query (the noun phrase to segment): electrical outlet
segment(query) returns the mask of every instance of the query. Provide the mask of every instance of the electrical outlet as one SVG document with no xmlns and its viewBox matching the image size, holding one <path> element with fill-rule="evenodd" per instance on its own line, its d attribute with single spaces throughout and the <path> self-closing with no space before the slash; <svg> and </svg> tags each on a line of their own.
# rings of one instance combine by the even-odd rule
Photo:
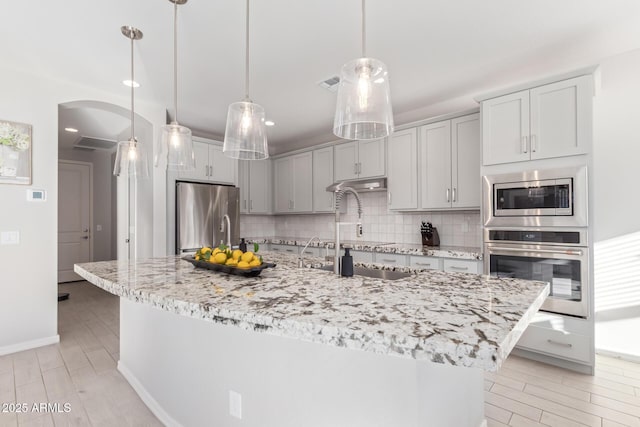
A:
<svg viewBox="0 0 640 427">
<path fill-rule="evenodd" d="M 5 232 L 1 232 L 0 235 L 0 244 L 5 245 L 18 245 L 20 240 L 19 235 L 19 231 L 7 231 Z"/>
<path fill-rule="evenodd" d="M 236 418 L 242 419 L 242 401 L 241 394 L 230 390 L 229 393 L 229 409 L 230 415 Z"/>
</svg>

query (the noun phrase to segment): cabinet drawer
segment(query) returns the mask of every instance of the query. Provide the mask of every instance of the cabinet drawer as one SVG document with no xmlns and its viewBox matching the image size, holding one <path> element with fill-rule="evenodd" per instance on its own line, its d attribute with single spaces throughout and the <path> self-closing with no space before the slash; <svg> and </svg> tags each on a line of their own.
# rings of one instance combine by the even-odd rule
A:
<svg viewBox="0 0 640 427">
<path fill-rule="evenodd" d="M 470 273 L 474 274 L 478 274 L 479 270 L 479 265 L 478 261 L 470 260 L 444 259 L 444 271 L 447 272 Z"/>
<path fill-rule="evenodd" d="M 407 256 L 402 254 L 382 253 L 376 253 L 375 258 L 375 262 L 378 263 L 388 265 L 407 266 Z"/>
<path fill-rule="evenodd" d="M 271 250 L 276 252 L 280 252 L 294 254 L 298 254 L 298 248 L 295 246 L 286 245 L 278 244 L 272 244 L 271 246 Z"/>
<path fill-rule="evenodd" d="M 359 251 L 352 251 L 350 252 L 351 254 L 354 262 L 367 263 L 372 263 L 373 261 L 373 253 L 371 252 Z"/>
<path fill-rule="evenodd" d="M 298 247 L 298 252 L 299 252 L 301 256 L 308 256 L 315 257 L 324 256 L 324 248 L 312 247 L 307 247 L 303 254 L 302 251 L 304 247 L 304 246 L 300 247 Z"/>
<path fill-rule="evenodd" d="M 420 256 L 410 256 L 410 267 L 416 269 L 443 270 L 443 259 L 441 258 Z"/>
<path fill-rule="evenodd" d="M 569 333 L 562 331 L 545 328 L 541 328 L 533 325 L 529 325 L 516 345 L 529 350 L 567 359 L 590 363 L 590 338 L 583 335 Z"/>
</svg>

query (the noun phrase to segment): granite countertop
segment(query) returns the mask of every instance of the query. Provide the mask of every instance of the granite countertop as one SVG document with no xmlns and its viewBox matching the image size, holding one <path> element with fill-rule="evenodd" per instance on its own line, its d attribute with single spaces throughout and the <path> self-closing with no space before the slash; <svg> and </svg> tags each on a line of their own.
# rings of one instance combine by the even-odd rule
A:
<svg viewBox="0 0 640 427">
<path fill-rule="evenodd" d="M 297 257 L 283 253 L 263 252 L 264 261 L 277 263 L 277 267 L 263 270 L 260 277 L 246 278 L 194 268 L 191 264 L 177 256 L 147 259 L 134 262 L 112 261 L 77 264 L 74 271 L 93 284 L 115 295 L 182 315 L 213 322 L 290 338 L 383 354 L 447 364 L 496 371 L 511 351 L 549 292 L 547 283 L 475 275 L 432 271 L 416 273 L 405 279 L 392 281 L 362 277 L 343 278 L 326 271 L 296 267 Z"/>
<path fill-rule="evenodd" d="M 394 253 L 399 254 L 461 259 L 476 260 L 482 260 L 483 257 L 481 248 L 473 247 L 444 246 L 430 247 L 424 246 L 420 244 L 403 244 L 380 242 L 356 241 L 342 241 L 340 245 L 349 245 L 355 250 L 382 253 Z M 307 245 L 308 239 L 281 237 L 275 237 L 273 238 L 247 238 L 248 242 L 277 244 L 299 246 Z M 309 247 L 317 247 L 333 249 L 335 245 L 334 240 L 322 240 L 314 239 L 309 245 Z"/>
</svg>

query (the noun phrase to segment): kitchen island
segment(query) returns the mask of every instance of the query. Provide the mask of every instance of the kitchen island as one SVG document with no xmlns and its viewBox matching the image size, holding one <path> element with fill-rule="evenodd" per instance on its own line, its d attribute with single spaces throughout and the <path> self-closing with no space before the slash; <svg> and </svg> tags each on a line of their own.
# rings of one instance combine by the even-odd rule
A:
<svg viewBox="0 0 640 427">
<path fill-rule="evenodd" d="M 296 257 L 277 253 L 263 253 L 264 259 L 277 264 L 276 268 L 264 270 L 259 278 L 243 278 L 198 269 L 176 256 L 129 262 L 110 261 L 76 265 L 75 271 L 94 285 L 121 297 L 121 341 L 119 369 L 154 412 L 166 425 L 327 426 L 479 426 L 483 424 L 483 370 L 497 371 L 550 291 L 546 283 L 430 271 L 417 273 L 406 279 L 391 281 L 361 277 L 341 278 L 325 271 L 296 268 Z"/>
</svg>

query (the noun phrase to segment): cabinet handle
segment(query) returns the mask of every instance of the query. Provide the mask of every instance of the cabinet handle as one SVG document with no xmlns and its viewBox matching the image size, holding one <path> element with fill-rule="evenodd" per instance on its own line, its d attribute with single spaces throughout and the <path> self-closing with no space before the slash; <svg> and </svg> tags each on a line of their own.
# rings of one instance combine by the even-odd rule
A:
<svg viewBox="0 0 640 427">
<path fill-rule="evenodd" d="M 362 172 L 361 171 L 362 167 L 361 169 L 361 164 L 359 161 L 358 166 L 358 174 L 359 176 Z"/>
<path fill-rule="evenodd" d="M 450 190 L 449 187 L 446 191 L 446 200 L 448 204 L 450 201 Z"/>
<path fill-rule="evenodd" d="M 527 136 L 522 136 L 522 153 L 526 154 L 527 152 L 528 154 L 527 145 Z"/>
<path fill-rule="evenodd" d="M 253 201 L 251 198 L 250 203 L 250 210 L 253 210 Z"/>
<path fill-rule="evenodd" d="M 392 263 L 398 262 L 396 261 L 398 260 L 391 259 L 382 259 L 383 262 Z"/>
<path fill-rule="evenodd" d="M 450 266 L 450 269 L 462 271 L 466 271 L 470 268 L 466 267 L 452 266 Z"/>
<path fill-rule="evenodd" d="M 205 165 L 205 176 L 209 176 L 209 169 L 208 165 Z"/>
<path fill-rule="evenodd" d="M 354 163 L 354 175 L 357 175 L 358 174 L 357 163 Z"/>
<path fill-rule="evenodd" d="M 294 252 L 294 250 L 292 249 L 285 249 L 286 252 Z"/>
<path fill-rule="evenodd" d="M 532 153 L 535 153 L 537 150 L 537 143 L 536 139 L 537 139 L 535 134 L 533 134 L 530 136 L 531 140 L 531 149 Z"/>
<path fill-rule="evenodd" d="M 452 201 L 454 202 L 458 201 L 456 199 L 456 189 L 454 186 L 452 193 Z"/>
<path fill-rule="evenodd" d="M 415 262 L 416 265 L 427 266 L 431 266 L 431 263 Z"/>
<path fill-rule="evenodd" d="M 391 205 L 392 201 L 392 194 L 389 190 L 388 195 L 388 204 Z"/>
<path fill-rule="evenodd" d="M 570 343 L 565 343 L 557 341 L 551 339 L 547 339 L 547 342 L 551 344 L 558 345 L 570 348 L 572 347 L 572 344 Z"/>
</svg>

